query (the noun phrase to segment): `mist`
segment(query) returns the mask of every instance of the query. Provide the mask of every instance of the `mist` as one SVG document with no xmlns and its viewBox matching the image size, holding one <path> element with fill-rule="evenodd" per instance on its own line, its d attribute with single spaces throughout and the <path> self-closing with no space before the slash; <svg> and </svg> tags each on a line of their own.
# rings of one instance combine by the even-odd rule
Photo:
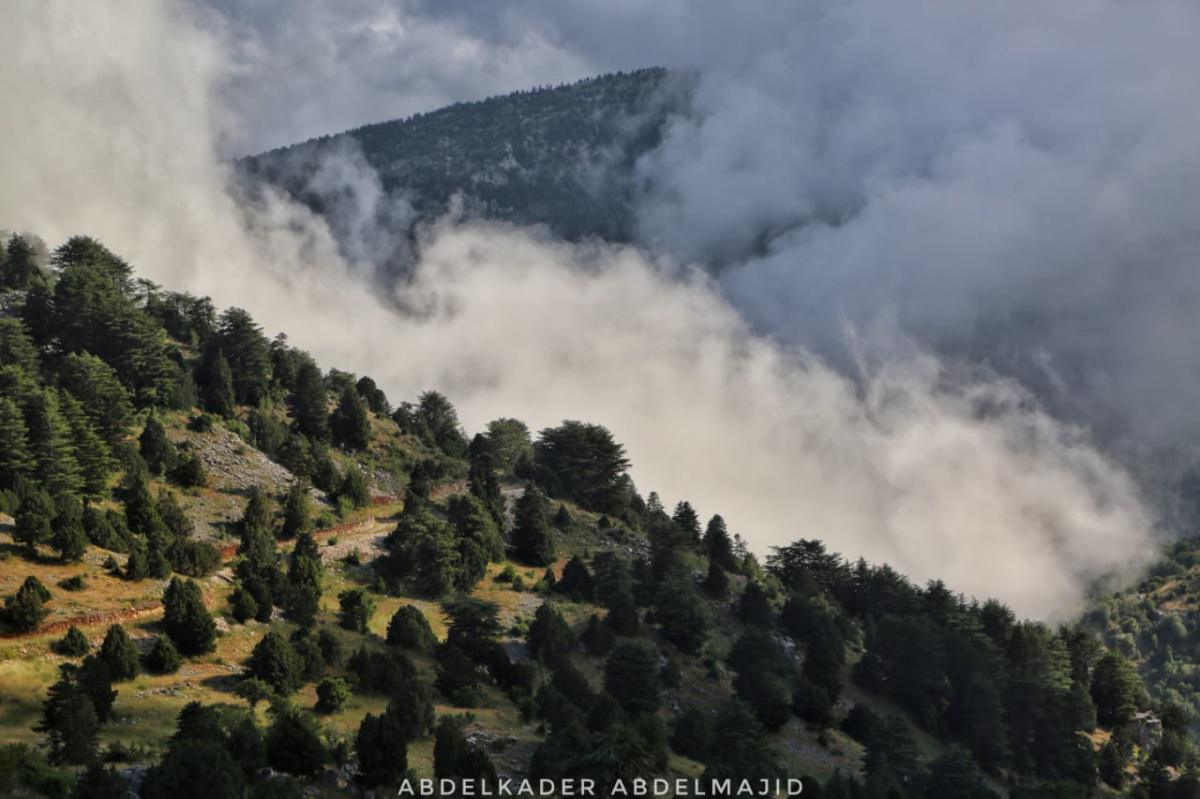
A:
<svg viewBox="0 0 1200 799">
<path fill-rule="evenodd" d="M 128 3 L 120 11 L 59 0 L 18 0 L 8 12 L 9 46 L 0 52 L 0 88 L 12 109 L 0 122 L 0 226 L 37 232 L 55 245 L 76 232 L 95 235 L 155 282 L 248 309 L 270 334 L 281 330 L 324 365 L 372 375 L 396 402 L 432 387 L 448 393 L 471 431 L 497 416 L 517 416 L 536 429 L 571 417 L 603 423 L 627 446 L 639 489 L 690 501 L 705 515 L 720 512 L 758 553 L 800 537 L 820 538 L 847 556 L 887 562 L 918 580 L 941 578 L 957 591 L 1001 598 L 1026 615 L 1063 619 L 1079 608 L 1090 589 L 1131 579 L 1152 552 L 1154 518 L 1132 478 L 1096 448 L 1087 429 L 1057 420 L 1018 381 L 927 344 L 929 328 L 911 323 L 908 295 L 926 294 L 924 319 L 942 315 L 938 329 L 960 331 L 980 314 L 969 301 L 983 287 L 1027 289 L 989 273 L 1007 250 L 1002 246 L 981 262 L 979 238 L 999 242 L 1011 228 L 966 227 L 971 213 L 941 217 L 959 247 L 933 235 L 923 248 L 897 233 L 874 248 L 875 227 L 844 243 L 850 224 L 865 225 L 888 208 L 881 199 L 831 190 L 829 208 L 853 215 L 834 225 L 820 203 L 759 198 L 725 204 L 730 218 L 762 227 L 767 208 L 784 211 L 767 226 L 780 234 L 750 242 L 721 236 L 719 278 L 687 265 L 712 257 L 669 238 L 683 230 L 727 223 L 686 189 L 708 183 L 713 199 L 738 179 L 753 187 L 767 178 L 720 149 L 721 89 L 742 72 L 704 78 L 710 115 L 681 123 L 661 153 L 642 166 L 650 180 L 643 247 L 564 244 L 535 231 L 448 218 L 422 231 L 410 280 L 380 288 L 373 267 L 378 221 L 402 217 L 405 208 L 386 203 L 361 159 L 344 152 L 329 163 L 323 177 L 354 188 L 341 211 L 360 248 L 339 250 L 327 222 L 273 195 L 237 199 L 221 148 L 245 133 L 244 108 L 226 99 L 231 81 L 248 79 L 242 47 L 210 9 L 165 2 Z M 927 225 L 960 206 L 936 192 L 934 182 L 922 218 Z M 904 257 L 925 267 L 913 279 L 879 280 Z M 882 349 L 870 333 L 889 306 L 897 323 Z M 874 188 L 874 173 L 847 159 L 848 181 Z M 856 310 L 848 262 L 858 268 L 863 311 Z M 902 215 L 877 222 L 880 231 L 907 229 Z M 967 254 L 973 280 L 954 277 Z M 1010 211 L 1025 195 L 1001 193 Z M 1002 187 L 1009 172 L 999 164 L 992 178 Z M 906 196 L 898 179 L 886 196 Z M 1097 220 L 1081 211 L 1079 229 Z"/>
</svg>

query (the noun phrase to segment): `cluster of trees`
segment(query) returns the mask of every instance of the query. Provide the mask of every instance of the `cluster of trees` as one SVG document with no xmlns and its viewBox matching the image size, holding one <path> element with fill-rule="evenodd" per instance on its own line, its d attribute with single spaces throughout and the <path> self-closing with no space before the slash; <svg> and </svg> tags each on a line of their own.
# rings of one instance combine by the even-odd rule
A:
<svg viewBox="0 0 1200 799">
<path fill-rule="evenodd" d="M 309 486 L 298 480 L 291 485 L 284 499 L 282 514 L 277 522 L 271 499 L 262 488 L 254 488 L 236 528 L 239 536 L 238 560 L 234 568 L 237 584 L 230 598 L 231 613 L 236 621 L 244 622 L 252 618 L 264 622 L 271 620 L 276 607 L 281 608 L 289 619 L 305 627 L 314 623 L 322 592 L 323 567 L 312 531 L 312 503 Z M 278 539 L 294 539 L 295 543 L 285 560 L 276 548 Z"/>
<path fill-rule="evenodd" d="M 657 145 L 674 92 L 662 90 L 666 71 L 656 68 L 599 76 L 565 86 L 538 88 L 471 103 L 462 103 L 411 118 L 370 125 L 337 137 L 328 137 L 251 157 L 239 163 L 245 173 L 287 192 L 319 213 L 326 213 L 340 201 L 336 196 L 313 194 L 311 177 L 337 141 L 349 136 L 380 175 L 386 192 L 401 193 L 413 202 L 421 220 L 441 217 L 454 195 L 462 195 L 483 214 L 519 224 L 546 224 L 558 235 L 572 239 L 597 236 L 625 241 L 635 228 L 628 165 Z M 407 247 L 400 247 L 386 259 L 385 267 L 397 272 L 407 265 Z M 327 215 L 336 236 L 350 245 L 355 232 L 339 223 L 339 214 Z"/>
<path fill-rule="evenodd" d="M 178 671 L 183 658 L 213 651 L 216 633 L 215 623 L 205 607 L 199 586 L 193 581 L 174 578 L 168 586 L 164 598 L 163 634 L 158 636 L 147 653 L 143 655 L 120 624 L 109 626 L 101 645 L 91 654 L 91 644 L 78 628 L 72 626 L 63 638 L 54 645 L 55 651 L 66 657 L 83 659 L 80 663 L 63 663 L 59 669 L 59 678 L 49 689 L 36 730 L 44 734 L 48 758 L 54 764 L 80 765 L 97 762 L 100 727 L 111 720 L 114 703 L 118 693 L 112 686 L 135 679 L 143 669 L 160 674 Z"/>
</svg>

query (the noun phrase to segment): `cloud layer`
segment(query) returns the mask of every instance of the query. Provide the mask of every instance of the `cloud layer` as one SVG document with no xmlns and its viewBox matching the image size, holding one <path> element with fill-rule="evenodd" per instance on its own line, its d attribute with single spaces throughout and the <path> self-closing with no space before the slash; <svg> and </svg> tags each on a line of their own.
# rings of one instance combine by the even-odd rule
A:
<svg viewBox="0 0 1200 799">
<path fill-rule="evenodd" d="M 433 386 L 449 392 L 474 430 L 496 415 L 516 415 L 539 427 L 575 417 L 606 424 L 628 445 L 638 486 L 722 515 L 759 550 L 803 536 L 823 538 L 845 554 L 890 562 L 919 579 L 942 577 L 958 590 L 1001 597 L 1026 614 L 1063 616 L 1076 609 L 1093 580 L 1129 577 L 1149 553 L 1151 521 L 1131 479 L 1096 451 L 1083 431 L 1054 421 L 1017 382 L 937 358 L 917 342 L 880 350 L 841 345 L 847 369 L 837 372 L 803 346 L 757 335 L 720 289 L 779 331 L 834 328 L 811 319 L 824 305 L 808 288 L 817 260 L 809 240 L 838 237 L 834 223 L 780 234 L 759 258 L 733 235 L 722 237 L 729 260 L 756 262 L 723 276 L 721 285 L 642 250 L 570 246 L 515 229 L 447 220 L 426 232 L 411 282 L 385 291 L 369 281 L 372 227 L 361 227 L 361 263 L 342 261 L 323 222 L 271 196 L 247 211 L 230 196 L 221 151 L 246 109 L 229 103 L 228 92 L 245 64 L 245 42 L 209 10 L 166 2 L 130 4 L 119 14 L 62 0 L 17 0 L 7 19 L 12 46 L 0 51 L 0 92 L 25 113 L 0 117 L 0 224 L 37 231 L 53 242 L 80 231 L 98 236 L 154 280 L 248 308 L 271 332 L 282 330 L 326 364 L 373 375 L 397 399 Z M 650 169 L 674 176 L 681 191 L 693 180 L 712 180 L 717 192 L 744 180 L 748 195 L 725 194 L 729 217 L 757 225 L 777 205 L 782 229 L 798 221 L 791 212 L 819 207 L 777 181 L 770 202 L 752 196 L 765 181 L 750 148 L 738 156 L 716 106 L 705 120 L 682 128 Z M 724 224 L 718 194 L 701 204 L 673 202 L 665 192 L 647 198 L 647 241 L 666 242 L 675 225 Z M 377 187 L 350 155 L 328 165 L 330 179 L 354 183 L 365 217 L 379 216 Z M 854 209 L 856 225 L 880 202 L 831 186 L 829 208 Z M 712 77 L 705 96 L 738 95 L 736 70 Z M 967 291 L 950 282 L 944 314 L 965 313 Z M 870 236 L 858 238 L 864 282 L 882 279 L 869 268 Z M 848 156 L 846 185 L 876 185 Z M 666 165 L 692 151 L 698 179 Z M 977 255 L 976 226 L 964 232 L 958 249 Z M 926 222 L 958 205 L 935 195 Z M 847 268 L 825 276 L 833 303 Z M 474 36 L 467 24 L 450 16 L 438 24 Z M 760 298 L 773 293 L 791 299 L 778 310 Z M 905 295 L 898 277 L 879 301 Z M 944 234 L 928 245 L 956 253 Z M 762 133 L 789 125 L 782 111 Z M 1009 171 L 1001 163 L 994 176 L 1001 188 Z M 953 258 L 927 269 L 954 272 Z M 739 41 L 760 32 L 734 26 Z M 988 262 L 971 261 L 983 281 Z M 933 160 L 950 176 L 954 161 Z M 788 148 L 767 138 L 763 148 Z"/>
</svg>

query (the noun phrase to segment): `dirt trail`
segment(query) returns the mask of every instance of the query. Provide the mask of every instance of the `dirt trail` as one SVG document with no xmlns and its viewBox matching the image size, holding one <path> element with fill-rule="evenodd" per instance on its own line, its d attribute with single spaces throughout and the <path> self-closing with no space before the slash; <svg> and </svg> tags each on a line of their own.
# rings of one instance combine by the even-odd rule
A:
<svg viewBox="0 0 1200 799">
<path fill-rule="evenodd" d="M 157 600 L 142 602 L 122 610 L 87 613 L 53 621 L 30 631 L 11 631 L 0 634 L 0 640 L 19 640 L 65 632 L 72 626 L 80 627 L 105 626 L 161 615 L 163 608 L 163 602 Z M 337 536 L 340 540 L 338 548 L 343 549 L 356 542 L 367 547 L 371 546 L 382 540 L 382 533 L 390 528 L 389 524 L 372 515 L 362 521 L 344 524 L 316 531 L 312 534 L 318 542 Z M 223 547 L 220 551 L 223 561 L 230 561 L 236 556 L 237 544 Z M 211 608 L 213 603 L 210 595 L 205 593 L 205 604 Z"/>
</svg>

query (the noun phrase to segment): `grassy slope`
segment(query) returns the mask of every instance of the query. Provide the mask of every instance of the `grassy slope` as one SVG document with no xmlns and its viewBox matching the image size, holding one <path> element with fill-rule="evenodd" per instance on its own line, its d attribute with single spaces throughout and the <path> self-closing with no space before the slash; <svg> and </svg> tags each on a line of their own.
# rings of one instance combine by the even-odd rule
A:
<svg viewBox="0 0 1200 799">
<path fill-rule="evenodd" d="M 102 740 L 156 749 L 173 730 L 177 713 L 188 702 L 242 704 L 232 693 L 242 663 L 270 626 L 288 635 L 293 627 L 287 623 L 237 625 L 225 613 L 231 586 L 228 569 L 201 581 L 209 607 L 223 619 L 216 652 L 187 662 L 176 675 L 144 676 L 117 686 L 116 721 L 104 728 Z M 125 623 L 132 637 L 147 648 L 158 631 L 158 603 L 165 581 L 126 582 L 107 575 L 100 565 L 110 553 L 91 548 L 82 564 L 60 564 L 47 553 L 32 563 L 19 553 L 7 532 L 0 530 L 0 593 L 11 593 L 30 572 L 37 575 L 54 593 L 46 626 L 97 613 L 80 626 L 96 646 L 114 615 L 149 607 Z M 64 660 L 49 649 L 63 629 L 43 629 L 27 637 L 0 639 L 0 742 L 34 741 L 41 700 Z M 371 587 L 371 569 L 347 564 L 343 557 L 356 549 L 365 564 L 376 554 L 400 503 L 362 509 L 351 520 L 361 524 L 318 534 L 327 571 L 318 625 L 338 633 L 350 653 L 364 642 L 364 637 L 336 628 L 337 595 L 351 586 Z M 486 731 L 501 742 L 492 753 L 500 771 L 512 773 L 524 769 L 542 733 L 498 689 L 488 688 L 484 706 L 468 711 L 439 705 L 438 713 L 471 713 L 473 729 Z M 827 745 L 795 718 L 773 736 L 773 743 L 791 772 L 825 779 L 837 768 L 857 770 L 863 747 L 838 731 L 827 733 Z M 662 717 L 670 724 L 678 711 L 692 706 L 717 707 L 731 694 L 731 675 L 721 666 L 715 679 L 699 659 L 680 657 L 682 687 L 665 691 Z M 511 628 L 531 619 L 544 597 L 493 579 L 508 563 L 492 564 L 473 594 L 497 603 L 508 640 L 522 640 Z M 612 548 L 629 549 L 628 533 L 598 529 L 599 517 L 568 504 L 575 524 L 560 536 L 560 559 L 553 567 L 559 575 L 567 557 Z M 416 457 L 416 447 L 387 423 L 377 419 L 371 451 L 361 457 L 373 475 Z M 381 646 L 389 618 L 401 604 L 414 604 L 427 616 L 436 635 L 445 637 L 445 622 L 438 604 L 418 597 L 378 597 L 367 646 Z M 189 513 L 208 513 L 217 502 L 228 506 L 224 517 L 236 519 L 244 502 L 244 487 L 227 481 L 221 488 L 190 489 L 181 500 Z M 319 718 L 332 737 L 352 736 L 363 716 L 386 707 L 385 697 L 355 695 L 339 713 Z M 709 650 L 719 661 L 739 632 L 729 604 L 707 601 L 713 622 Z M 596 606 L 569 602 L 556 595 L 551 599 L 578 632 L 591 614 L 605 612 Z M 425 740 L 410 748 L 410 765 L 421 775 L 432 774 L 432 740 Z M 576 663 L 597 689 L 602 685 L 602 660 L 580 653 Z M 185 431 L 183 414 L 166 420 L 171 438 L 196 444 L 202 435 Z M 882 713 L 897 710 L 847 684 L 845 701 L 866 701 Z M 701 765 L 673 754 L 670 769 L 680 776 L 696 776 L 703 770 Z M 57 587 L 58 581 L 76 574 L 86 575 L 88 589 L 73 594 Z M 293 697 L 303 709 L 315 705 L 315 688 L 310 683 Z M 540 579 L 542 570 L 511 564 L 529 587 Z M 929 736 L 917 733 L 925 755 L 935 756 L 942 748 Z M 432 678 L 434 666 L 430 657 L 416 657 L 419 666 Z M 373 480 L 376 493 L 395 486 L 384 480 Z M 447 491 L 462 490 L 457 482 L 438 494 L 443 502 Z M 226 525 L 212 523 L 219 537 Z M 257 709 L 265 723 L 265 704 Z"/>
</svg>

